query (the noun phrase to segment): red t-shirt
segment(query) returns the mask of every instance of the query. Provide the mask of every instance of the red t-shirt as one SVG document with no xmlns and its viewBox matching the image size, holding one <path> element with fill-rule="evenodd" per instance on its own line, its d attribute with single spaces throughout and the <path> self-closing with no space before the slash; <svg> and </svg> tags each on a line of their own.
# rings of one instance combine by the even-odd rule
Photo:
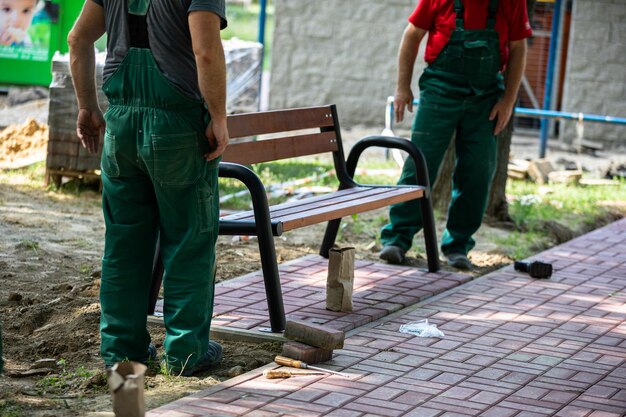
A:
<svg viewBox="0 0 626 417">
<path fill-rule="evenodd" d="M 425 60 L 429 63 L 433 62 L 443 48 L 447 44 L 452 32 L 456 26 L 456 14 L 454 10 L 454 0 L 419 0 L 417 7 L 408 19 L 414 26 L 429 31 L 425 55 Z M 500 0 L 496 17 L 495 28 L 499 35 L 502 67 L 508 62 L 508 42 L 521 40 L 532 36 L 532 31 L 528 18 L 526 0 Z M 487 21 L 489 0 L 462 0 L 464 7 L 464 28 L 468 30 L 485 29 Z"/>
</svg>

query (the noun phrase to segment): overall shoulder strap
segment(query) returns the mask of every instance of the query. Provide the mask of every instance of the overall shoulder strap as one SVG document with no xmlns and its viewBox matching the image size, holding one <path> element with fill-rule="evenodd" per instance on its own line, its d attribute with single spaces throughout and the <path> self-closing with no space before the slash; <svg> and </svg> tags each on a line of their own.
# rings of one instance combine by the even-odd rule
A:
<svg viewBox="0 0 626 417">
<path fill-rule="evenodd" d="M 147 13 L 151 3 L 151 0 L 128 0 L 127 18 L 130 44 L 130 47 L 150 49 L 147 23 Z"/>
<path fill-rule="evenodd" d="M 454 4 L 454 8 L 456 15 L 456 29 L 459 30 L 463 30 L 464 28 L 464 8 L 461 0 L 455 0 Z"/>
<path fill-rule="evenodd" d="M 495 27 L 496 17 L 499 4 L 499 0 L 490 0 L 489 2 L 488 11 L 487 28 L 490 29 L 494 29 Z"/>
</svg>

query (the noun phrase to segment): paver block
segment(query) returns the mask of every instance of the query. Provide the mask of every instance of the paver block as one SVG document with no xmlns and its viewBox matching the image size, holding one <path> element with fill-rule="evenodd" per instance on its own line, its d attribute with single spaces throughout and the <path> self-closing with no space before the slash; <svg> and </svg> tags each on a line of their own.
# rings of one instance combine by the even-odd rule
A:
<svg viewBox="0 0 626 417">
<path fill-rule="evenodd" d="M 332 359 L 333 351 L 332 349 L 327 349 L 311 346 L 303 343 L 290 341 L 283 344 L 282 352 L 282 356 L 302 361 L 308 364 L 314 364 L 328 361 Z"/>
<path fill-rule="evenodd" d="M 324 349 L 340 349 L 344 347 L 345 332 L 320 325 L 314 323 L 301 321 L 287 320 L 284 335 L 288 339 Z"/>
</svg>

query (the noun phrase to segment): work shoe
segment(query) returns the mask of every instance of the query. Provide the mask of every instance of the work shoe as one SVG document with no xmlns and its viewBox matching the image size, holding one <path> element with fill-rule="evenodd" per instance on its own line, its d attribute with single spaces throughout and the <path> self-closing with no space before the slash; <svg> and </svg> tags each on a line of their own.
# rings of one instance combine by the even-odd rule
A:
<svg viewBox="0 0 626 417">
<path fill-rule="evenodd" d="M 448 265 L 458 269 L 465 270 L 470 270 L 474 267 L 471 262 L 465 254 L 459 253 L 451 253 L 446 255 Z"/>
<path fill-rule="evenodd" d="M 158 364 L 157 359 L 157 350 L 154 344 L 150 343 L 148 347 L 147 353 L 145 359 L 141 361 L 143 362 L 141 363 L 147 364 L 151 363 L 150 362 Z"/>
<path fill-rule="evenodd" d="M 390 264 L 402 264 L 405 259 L 405 251 L 401 248 L 397 246 L 389 245 L 388 246 L 384 246 L 379 255 L 380 258 L 386 261 Z"/>
<path fill-rule="evenodd" d="M 189 377 L 195 374 L 208 370 L 213 367 L 217 365 L 222 361 L 223 355 L 223 351 L 222 346 L 218 343 L 214 341 L 210 340 L 208 349 L 204 356 L 192 367 L 188 368 L 184 368 L 180 373 L 181 376 Z"/>
</svg>

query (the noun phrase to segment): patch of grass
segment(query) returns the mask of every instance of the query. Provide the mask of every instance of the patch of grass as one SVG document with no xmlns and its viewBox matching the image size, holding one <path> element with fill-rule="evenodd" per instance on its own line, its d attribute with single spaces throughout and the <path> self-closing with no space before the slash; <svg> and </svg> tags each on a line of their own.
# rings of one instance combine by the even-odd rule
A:
<svg viewBox="0 0 626 417">
<path fill-rule="evenodd" d="M 79 272 L 84 275 L 89 275 L 93 269 L 93 267 L 89 264 L 83 264 L 79 266 Z"/>
<path fill-rule="evenodd" d="M 21 417 L 26 416 L 24 411 L 21 406 L 13 401 L 9 400 L 0 400 L 0 416 L 5 417 Z"/>
<path fill-rule="evenodd" d="M 585 186 L 561 184 L 552 184 L 548 186 L 541 186 L 531 182 L 510 180 L 507 185 L 507 195 L 510 201 L 509 211 L 512 218 L 520 232 L 511 233 L 507 238 L 497 240 L 506 254 L 516 259 L 525 258 L 554 244 L 554 240 L 544 225 L 549 221 L 555 221 L 569 229 L 576 235 L 603 224 L 616 209 L 611 207 L 611 203 L 626 201 L 626 181 L 622 181 L 618 186 Z"/>
<path fill-rule="evenodd" d="M 535 231 L 525 232 L 516 231 L 503 238 L 496 238 L 496 243 L 500 245 L 500 248 L 504 254 L 513 259 L 524 259 L 529 257 L 536 253 L 545 249 L 551 246 L 551 237 L 543 233 Z"/>
<path fill-rule="evenodd" d="M 45 162 L 41 161 L 23 168 L 12 170 L 0 170 L 0 183 L 14 185 L 18 185 L 28 189 L 41 189 L 45 179 Z"/>
<path fill-rule="evenodd" d="M 17 246 L 19 249 L 23 249 L 32 250 L 37 256 L 39 247 L 39 242 L 33 240 L 25 239 L 21 241 L 20 242 Z"/>
<path fill-rule="evenodd" d="M 74 388 L 76 388 L 83 382 L 92 377 L 95 373 L 81 365 L 76 370 L 72 371 L 68 370 L 66 366 L 67 364 L 64 359 L 60 359 L 57 363 L 57 366 L 62 369 L 58 374 L 50 375 L 42 378 L 36 382 L 35 386 L 39 395 L 43 396 L 48 395 L 56 395 L 67 392 Z"/>
</svg>

